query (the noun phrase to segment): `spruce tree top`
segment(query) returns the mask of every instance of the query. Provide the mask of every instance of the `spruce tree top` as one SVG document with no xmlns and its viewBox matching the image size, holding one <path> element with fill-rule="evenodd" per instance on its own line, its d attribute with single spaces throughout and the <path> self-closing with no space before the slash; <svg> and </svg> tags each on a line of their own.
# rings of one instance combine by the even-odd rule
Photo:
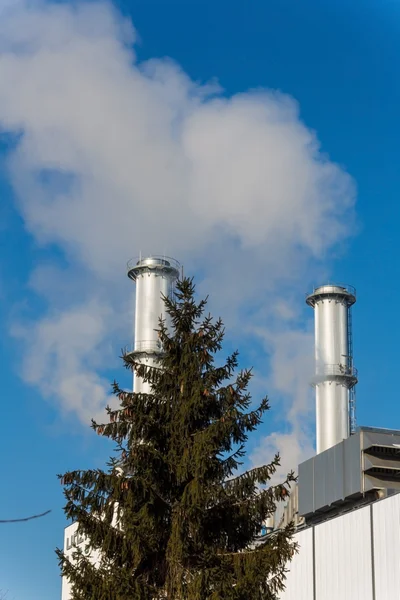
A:
<svg viewBox="0 0 400 600">
<path fill-rule="evenodd" d="M 164 298 L 171 328 L 161 320 L 158 333 L 164 351 L 156 366 L 148 367 L 132 355 L 124 355 L 124 364 L 151 385 L 152 394 L 140 394 L 123 391 L 115 382 L 112 389 L 120 401 L 117 411 L 107 407 L 109 422 L 104 424 L 93 423 L 94 431 L 115 441 L 117 455 L 110 460 L 107 470 L 72 471 L 60 476 L 65 489 L 67 517 L 76 521 L 91 550 L 99 552 L 100 562 L 96 567 L 84 551 L 77 549 L 72 561 L 57 549 L 63 573 L 71 581 L 74 600 L 274 600 L 283 587 L 286 565 L 295 550 L 292 525 L 272 534 L 261 544 L 254 543 L 267 518 L 274 513 L 277 501 L 284 499 L 294 478 L 291 473 L 281 486 L 266 487 L 280 462 L 277 455 L 269 464 L 244 472 L 239 472 L 248 434 L 256 429 L 269 407 L 267 397 L 253 410 L 247 389 L 252 374 L 248 369 L 235 374 L 238 364 L 238 353 L 231 355 L 223 366 L 215 366 L 214 357 L 221 350 L 224 333 L 223 322 L 204 315 L 206 301 L 196 302 L 193 280 L 187 278 L 178 282 L 174 298 Z"/>
</svg>

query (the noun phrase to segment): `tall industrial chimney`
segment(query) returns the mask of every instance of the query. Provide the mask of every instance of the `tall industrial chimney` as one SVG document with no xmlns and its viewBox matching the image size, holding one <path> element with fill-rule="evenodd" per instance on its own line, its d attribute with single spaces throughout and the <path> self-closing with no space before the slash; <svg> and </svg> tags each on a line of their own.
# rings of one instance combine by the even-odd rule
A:
<svg viewBox="0 0 400 600">
<path fill-rule="evenodd" d="M 354 387 L 357 382 L 357 372 L 353 365 L 352 342 L 351 306 L 356 302 L 356 292 L 352 286 L 332 285 L 318 286 L 306 299 L 307 304 L 315 309 L 315 356 L 316 364 L 315 377 L 313 381 L 316 391 L 316 438 L 317 454 L 339 443 L 355 431 L 355 392 Z"/>
<path fill-rule="evenodd" d="M 134 348 L 132 354 L 138 362 L 152 366 L 156 365 L 158 358 L 162 352 L 161 344 L 156 331 L 159 327 L 159 321 L 160 317 L 168 320 L 165 311 L 163 296 L 172 296 L 174 285 L 179 275 L 180 265 L 176 260 L 162 256 L 151 256 L 146 258 L 134 259 L 128 262 L 128 277 L 136 283 L 135 325 Z M 150 393 L 150 386 L 139 377 L 134 376 L 134 393 Z"/>
</svg>

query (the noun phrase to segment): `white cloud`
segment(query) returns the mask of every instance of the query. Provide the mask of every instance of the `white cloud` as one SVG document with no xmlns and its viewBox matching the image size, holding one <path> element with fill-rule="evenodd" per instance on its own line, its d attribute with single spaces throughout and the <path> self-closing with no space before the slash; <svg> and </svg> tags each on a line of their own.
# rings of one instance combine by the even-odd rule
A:
<svg viewBox="0 0 400 600">
<path fill-rule="evenodd" d="M 268 332 L 264 334 L 272 353 L 271 363 L 272 373 L 271 382 L 274 388 L 290 398 L 295 398 L 296 402 L 292 402 L 286 418 L 292 423 L 296 422 L 299 416 L 307 413 L 310 409 L 309 405 L 310 387 L 309 383 L 313 373 L 313 336 L 311 332 L 293 329 L 285 331 L 278 331 L 277 334 Z"/>
<path fill-rule="evenodd" d="M 298 464 L 313 455 L 314 439 L 314 433 L 311 427 L 313 420 L 314 394 L 309 384 L 313 371 L 313 336 L 311 332 L 298 329 L 279 329 L 273 332 L 266 330 L 259 329 L 257 333 L 264 341 L 266 350 L 271 354 L 271 371 L 269 382 L 272 389 L 271 395 L 275 393 L 281 399 L 278 411 L 281 415 L 281 424 L 284 428 L 282 432 L 276 431 L 261 438 L 249 457 L 254 467 L 264 463 L 266 458 L 277 452 L 281 455 L 281 464 L 273 479 L 273 483 L 281 482 L 291 470 L 297 471 Z"/>
<path fill-rule="evenodd" d="M 274 432 L 265 437 L 251 456 L 253 464 L 257 466 L 265 464 L 266 460 L 270 460 L 277 451 L 280 455 L 280 465 L 270 481 L 270 485 L 275 485 L 283 482 L 291 471 L 297 471 L 297 465 L 301 462 L 308 459 L 315 453 L 312 441 L 304 435 L 303 431 L 294 429 L 288 433 Z"/>
<path fill-rule="evenodd" d="M 246 332 L 260 326 L 274 332 L 275 343 L 266 342 L 273 353 L 274 386 L 288 396 L 302 398 L 297 370 L 282 372 L 283 344 L 292 344 L 285 322 L 296 328 L 297 311 L 279 295 L 279 289 L 290 289 L 294 298 L 302 281 L 307 286 L 313 272 L 311 266 L 349 233 L 355 192 L 352 178 L 320 152 L 317 136 L 301 122 L 297 104 L 291 97 L 269 90 L 224 96 L 215 84 L 198 86 L 174 62 L 155 59 L 139 65 L 131 48 L 136 36 L 134 28 L 107 3 L 48 4 L 28 1 L 5 13 L 0 21 L 0 130 L 17 134 L 8 163 L 10 176 L 26 226 L 39 244 L 57 244 L 64 253 L 68 266 L 61 276 L 75 284 L 75 297 L 54 290 L 54 266 L 33 275 L 32 286 L 47 298 L 50 312 L 33 326 L 26 349 L 26 363 L 36 364 L 25 373 L 26 378 L 84 420 L 104 403 L 108 390 L 98 373 L 106 363 L 102 349 L 110 342 L 113 321 L 126 317 L 126 298 L 129 284 L 123 280 L 123 264 L 132 254 L 164 251 L 184 261 L 188 270 L 202 269 L 204 292 L 210 292 L 212 309 L 226 318 L 230 327 Z M 288 409 L 293 424 L 297 408 Z M 259 323 L 262 314 L 270 323 Z"/>
<path fill-rule="evenodd" d="M 87 423 L 92 418 L 101 418 L 100 407 L 104 407 L 109 400 L 110 384 L 97 374 L 101 358 L 110 358 L 110 353 L 105 346 L 104 339 L 109 332 L 115 315 L 111 314 L 110 307 L 93 302 L 84 306 L 78 306 L 48 315 L 32 326 L 18 327 L 14 328 L 13 334 L 30 345 L 27 351 L 28 360 L 23 363 L 23 376 L 27 382 L 39 386 L 44 396 L 61 400 L 61 408 L 76 412 Z"/>
</svg>

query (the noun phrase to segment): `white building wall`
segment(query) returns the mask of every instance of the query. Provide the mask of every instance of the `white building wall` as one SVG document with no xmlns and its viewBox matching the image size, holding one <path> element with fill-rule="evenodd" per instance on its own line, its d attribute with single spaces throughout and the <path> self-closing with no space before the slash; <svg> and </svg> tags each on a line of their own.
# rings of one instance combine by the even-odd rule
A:
<svg viewBox="0 0 400 600">
<path fill-rule="evenodd" d="M 374 504 L 373 509 L 374 555 L 375 575 L 375 585 L 376 595 L 374 600 L 388 600 L 400 598 L 400 493 L 383 501 Z"/>
<path fill-rule="evenodd" d="M 400 598 L 400 494 L 395 495 L 297 533 L 294 537 L 300 546 L 299 552 L 288 566 L 286 589 L 280 596 L 280 600 L 389 600 Z"/>
<path fill-rule="evenodd" d="M 370 508 L 366 507 L 318 525 L 315 529 L 315 577 L 316 599 L 321 600 L 373 600 L 372 587 L 371 545 Z"/>
<path fill-rule="evenodd" d="M 70 558 L 77 546 L 79 546 L 85 549 L 85 541 L 83 537 L 77 535 L 77 529 L 78 525 L 79 524 L 75 523 L 65 528 L 64 535 L 64 553 Z M 62 579 L 62 600 L 70 600 L 71 596 L 71 586 L 68 580 L 64 576 Z M 97 563 L 98 559 L 98 552 L 96 551 L 88 552 L 90 555 L 94 563 Z"/>
<path fill-rule="evenodd" d="M 286 581 L 286 588 L 283 594 L 280 595 L 281 600 L 314 600 L 313 591 L 313 531 L 311 528 L 300 532 L 296 536 L 296 540 L 300 546 L 299 551 L 293 558 L 290 564 L 289 570 Z"/>
</svg>

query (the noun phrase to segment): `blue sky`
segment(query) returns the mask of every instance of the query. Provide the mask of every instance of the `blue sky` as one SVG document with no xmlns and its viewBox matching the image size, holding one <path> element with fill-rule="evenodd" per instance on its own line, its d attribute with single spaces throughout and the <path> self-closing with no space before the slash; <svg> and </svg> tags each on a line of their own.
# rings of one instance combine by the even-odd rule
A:
<svg viewBox="0 0 400 600">
<path fill-rule="evenodd" d="M 3 525 L 0 546 L 0 588 L 9 589 L 9 600 L 54 600 L 60 597 L 60 582 L 54 550 L 63 540 L 62 492 L 55 475 L 68 469 L 101 465 L 110 449 L 85 426 L 90 415 L 100 410 L 108 394 L 107 382 L 115 377 L 128 386 L 130 381 L 117 359 L 121 347 L 131 342 L 133 289 L 125 274 L 124 261 L 140 252 L 171 252 L 197 277 L 201 292 L 210 292 L 210 309 L 224 317 L 229 331 L 226 348 L 240 347 L 243 363 L 256 365 L 255 394 L 268 390 L 273 406 L 270 417 L 250 445 L 250 461 L 257 462 L 278 446 L 289 465 L 311 450 L 313 396 L 306 385 L 312 357 L 312 315 L 304 304 L 304 294 L 313 285 L 329 279 L 354 284 L 359 295 L 354 311 L 354 353 L 361 380 L 357 388 L 358 424 L 400 428 L 400 412 L 394 388 L 400 327 L 397 317 L 400 285 L 397 275 L 399 192 L 400 9 L 397 1 L 303 1 L 147 0 L 115 3 L 116 13 L 95 3 L 70 11 L 67 3 L 20 8 L 2 15 L 0 26 L 0 144 L 0 231 L 2 252 L 0 262 L 0 340 L 3 410 L 1 519 L 12 518 L 53 509 L 43 521 Z M 134 22 L 135 34 L 121 20 L 121 14 Z M 137 62 L 127 53 L 134 40 Z M 213 90 L 198 85 L 213 81 Z"/>
</svg>

